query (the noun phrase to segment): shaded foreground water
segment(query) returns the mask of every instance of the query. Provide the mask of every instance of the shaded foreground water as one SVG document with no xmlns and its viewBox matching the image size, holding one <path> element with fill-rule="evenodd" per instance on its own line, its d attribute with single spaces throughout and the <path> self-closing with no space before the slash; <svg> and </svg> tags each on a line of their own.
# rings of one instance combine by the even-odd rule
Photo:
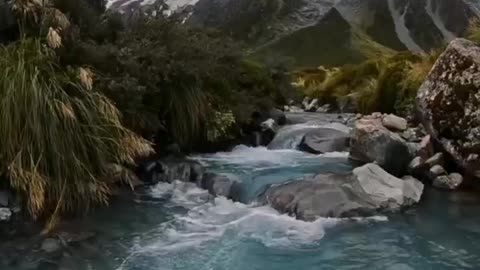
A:
<svg viewBox="0 0 480 270">
<path fill-rule="evenodd" d="M 344 172 L 352 169 L 344 153 L 334 153 L 324 156 L 311 155 L 291 150 L 268 150 L 264 148 L 237 147 L 233 152 L 195 157 L 212 171 L 233 174 L 243 182 L 240 196 L 243 203 L 235 203 L 224 198 L 211 199 L 205 191 L 184 183 L 160 184 L 137 195 L 135 201 L 117 201 L 110 208 L 102 210 L 77 225 L 80 229 L 95 231 L 98 237 L 75 248 L 61 261 L 59 269 L 47 264 L 43 269 L 142 270 L 184 269 L 189 270 L 280 270 L 295 269 L 302 270 L 325 269 L 385 269 L 396 270 L 419 269 L 480 269 L 480 202 L 475 195 L 441 193 L 437 191 L 427 191 L 423 202 L 418 207 L 399 214 L 360 219 L 320 219 L 310 224 L 281 214 L 266 206 L 255 206 L 255 199 L 264 189 L 267 184 L 279 183 L 308 173 L 329 172 Z"/>
</svg>

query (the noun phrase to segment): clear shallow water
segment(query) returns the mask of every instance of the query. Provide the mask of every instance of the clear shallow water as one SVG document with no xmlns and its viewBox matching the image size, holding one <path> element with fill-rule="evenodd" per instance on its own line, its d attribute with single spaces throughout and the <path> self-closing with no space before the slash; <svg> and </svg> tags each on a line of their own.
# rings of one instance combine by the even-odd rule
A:
<svg viewBox="0 0 480 270">
<path fill-rule="evenodd" d="M 93 241 L 78 247 L 64 263 L 74 266 L 66 269 L 121 270 L 167 270 L 174 269 L 197 270 L 261 270 L 374 269 L 407 270 L 412 269 L 480 269 L 480 203 L 477 195 L 460 194 L 454 195 L 432 191 L 426 193 L 424 202 L 418 207 L 396 215 L 351 220 L 333 219 L 321 219 L 311 223 L 300 221 L 278 213 L 269 207 L 255 205 L 254 198 L 264 189 L 266 184 L 278 183 L 310 173 L 344 171 L 352 170 L 344 154 L 336 153 L 325 156 L 316 156 L 289 150 L 279 150 L 271 151 L 264 148 L 251 148 L 239 147 L 232 152 L 194 157 L 213 171 L 233 174 L 243 181 L 242 203 L 235 203 L 224 198 L 211 199 L 205 191 L 184 183 L 160 184 L 137 195 L 135 203 L 118 201 L 109 208 L 99 212 L 77 225 L 84 230 L 94 230 L 98 235 Z"/>
</svg>

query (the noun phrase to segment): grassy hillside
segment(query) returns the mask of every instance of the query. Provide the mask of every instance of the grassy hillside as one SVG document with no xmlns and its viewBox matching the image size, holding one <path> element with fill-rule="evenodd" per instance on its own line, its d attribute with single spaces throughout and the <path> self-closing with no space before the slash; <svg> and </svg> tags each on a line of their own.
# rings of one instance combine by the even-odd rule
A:
<svg viewBox="0 0 480 270">
<path fill-rule="evenodd" d="M 322 20 L 315 25 L 299 30 L 276 41 L 259 50 L 254 54 L 260 59 L 265 58 L 282 57 L 289 56 L 294 67 L 308 67 L 322 65 L 328 67 L 357 63 L 377 54 L 381 54 L 392 50 L 380 44 L 375 42 L 365 33 L 360 30 L 353 27 L 344 19 L 336 9 L 332 9 Z"/>
</svg>

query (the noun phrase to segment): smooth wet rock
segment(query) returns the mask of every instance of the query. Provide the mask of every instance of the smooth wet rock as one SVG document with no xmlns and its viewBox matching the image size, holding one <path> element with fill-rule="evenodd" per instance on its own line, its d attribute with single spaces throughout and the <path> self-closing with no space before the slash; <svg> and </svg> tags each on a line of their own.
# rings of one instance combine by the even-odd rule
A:
<svg viewBox="0 0 480 270">
<path fill-rule="evenodd" d="M 307 96 L 302 100 L 301 107 L 304 111 L 310 104 L 311 100 L 311 98 Z"/>
<path fill-rule="evenodd" d="M 436 178 L 440 176 L 447 175 L 447 172 L 442 166 L 438 165 L 434 165 L 436 166 L 431 167 L 429 171 L 429 177 L 432 181 L 436 179 Z"/>
<path fill-rule="evenodd" d="M 301 113 L 305 111 L 301 108 L 297 106 L 284 106 L 284 110 L 285 112 L 296 113 Z"/>
<path fill-rule="evenodd" d="M 408 168 L 408 173 L 412 174 L 420 170 L 425 167 L 425 164 L 420 157 L 416 157 L 409 163 Z"/>
<path fill-rule="evenodd" d="M 332 125 L 326 125 L 326 126 L 317 128 L 309 131 L 305 134 L 299 146 L 299 150 L 315 154 L 325 153 L 332 152 L 344 152 L 348 151 L 349 147 L 350 136 L 349 132 L 349 128 L 343 125 L 340 127 L 336 127 Z"/>
<path fill-rule="evenodd" d="M 41 250 L 47 253 L 54 253 L 62 249 L 62 245 L 60 241 L 57 239 L 52 238 L 48 238 L 44 240 L 41 245 Z"/>
<path fill-rule="evenodd" d="M 207 190 L 214 196 L 223 196 L 231 199 L 235 197 L 235 187 L 239 184 L 239 180 L 235 178 L 231 175 L 223 175 L 212 173 L 206 173 L 203 178 L 201 187 Z"/>
<path fill-rule="evenodd" d="M 385 115 L 382 120 L 382 124 L 387 128 L 394 131 L 403 131 L 407 130 L 408 125 L 407 124 L 407 120 L 401 117 L 397 116 L 393 114 L 387 114 L 389 115 Z"/>
<path fill-rule="evenodd" d="M 278 109 L 272 109 L 269 113 L 269 118 L 273 119 L 275 122 L 277 124 L 281 126 L 285 125 L 287 122 L 286 116 L 284 112 Z"/>
<path fill-rule="evenodd" d="M 425 163 L 428 167 L 432 167 L 436 165 L 444 166 L 444 154 L 442 153 L 437 153 L 425 161 Z"/>
<path fill-rule="evenodd" d="M 57 234 L 58 237 L 63 243 L 68 244 L 73 244 L 89 240 L 95 238 L 96 234 L 95 232 L 86 231 L 84 232 L 61 232 Z"/>
<path fill-rule="evenodd" d="M 10 209 L 8 208 L 0 208 L 0 222 L 4 222 L 9 221 L 12 215 L 12 213 Z"/>
<path fill-rule="evenodd" d="M 423 190 L 423 184 L 414 178 L 400 179 L 391 175 L 375 164 L 368 164 L 354 170 L 352 174 L 321 174 L 300 179 L 284 184 L 270 187 L 263 196 L 263 200 L 274 208 L 283 213 L 287 213 L 303 220 L 312 221 L 320 217 L 350 217 L 369 216 L 384 212 L 396 211 L 404 207 L 412 205 L 420 200 Z"/>
<path fill-rule="evenodd" d="M 431 136 L 429 135 L 427 135 L 422 138 L 422 139 L 419 146 L 420 146 L 420 148 L 418 154 L 423 160 L 427 160 L 428 159 L 434 155 L 434 148 L 431 140 Z"/>
<path fill-rule="evenodd" d="M 322 106 L 318 108 L 316 112 L 321 113 L 327 113 L 332 112 L 332 109 L 330 104 L 326 104 L 322 105 Z"/>
<path fill-rule="evenodd" d="M 389 130 L 382 125 L 381 117 L 369 116 L 356 121 L 353 131 L 350 147 L 350 158 L 357 161 L 365 163 L 375 162 L 388 172 L 397 176 L 403 176 L 407 171 L 408 165 L 414 156 L 407 142 L 399 135 Z"/>
<path fill-rule="evenodd" d="M 449 175 L 442 175 L 437 177 L 433 182 L 433 186 L 440 189 L 451 190 L 457 189 L 462 183 L 463 181 L 463 176 L 457 173 L 453 173 Z"/>
<path fill-rule="evenodd" d="M 480 178 L 480 58 L 480 48 L 478 44 L 464 39 L 455 39 L 438 59 L 434 66 L 419 90 L 417 96 L 418 111 L 420 112 L 422 124 L 437 143 L 442 146 L 444 151 L 448 153 L 459 166 L 465 170 L 467 174 Z"/>
<path fill-rule="evenodd" d="M 166 182 L 171 183 L 176 180 L 186 182 L 190 182 L 199 183 L 202 179 L 204 172 L 203 166 L 199 162 L 187 159 L 166 158 L 162 160 L 150 161 L 140 166 L 139 171 L 140 179 L 145 182 L 151 184 L 155 184 L 159 182 Z"/>
<path fill-rule="evenodd" d="M 401 133 L 401 137 L 405 139 L 406 141 L 410 142 L 421 143 L 422 140 L 425 136 L 425 134 L 422 129 L 423 128 L 417 127 L 413 128 L 407 128 L 406 130 Z"/>
<path fill-rule="evenodd" d="M 318 99 L 314 99 L 305 107 L 305 111 L 308 112 L 317 112 L 317 111 L 319 107 Z"/>
</svg>

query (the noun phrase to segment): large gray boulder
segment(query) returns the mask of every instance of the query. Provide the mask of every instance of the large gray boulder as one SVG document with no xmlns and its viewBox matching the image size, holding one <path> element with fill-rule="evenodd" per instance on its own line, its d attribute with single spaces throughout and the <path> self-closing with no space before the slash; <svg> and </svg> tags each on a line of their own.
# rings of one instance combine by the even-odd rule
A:
<svg viewBox="0 0 480 270">
<path fill-rule="evenodd" d="M 347 127 L 341 124 L 334 123 L 334 124 L 327 125 L 313 129 L 305 133 L 305 134 L 299 146 L 299 150 L 315 154 L 325 153 L 332 152 L 344 152 L 348 151 L 350 138 L 350 129 Z"/>
<path fill-rule="evenodd" d="M 388 172 L 397 176 L 402 176 L 406 173 L 409 163 L 413 158 L 413 154 L 408 144 L 400 135 L 389 130 L 383 126 L 381 117 L 370 116 L 366 116 L 356 121 L 353 130 L 352 138 L 350 144 L 350 158 L 357 161 L 365 163 L 374 162 L 378 164 Z"/>
<path fill-rule="evenodd" d="M 311 221 L 321 217 L 350 217 L 369 216 L 384 212 L 392 212 L 419 202 L 423 191 L 423 184 L 411 176 L 402 180 L 389 174 L 377 165 L 372 163 L 355 169 L 352 174 L 322 174 L 311 176 L 284 184 L 270 187 L 263 196 L 263 201 L 283 213 L 287 213 L 303 220 Z"/>
<path fill-rule="evenodd" d="M 419 90 L 417 97 L 417 103 L 422 122 L 427 131 L 438 144 L 442 146 L 445 152 L 449 153 L 458 165 L 463 168 L 465 172 L 476 177 L 480 177 L 480 48 L 478 44 L 464 39 L 455 39 L 439 58 Z"/>
</svg>

